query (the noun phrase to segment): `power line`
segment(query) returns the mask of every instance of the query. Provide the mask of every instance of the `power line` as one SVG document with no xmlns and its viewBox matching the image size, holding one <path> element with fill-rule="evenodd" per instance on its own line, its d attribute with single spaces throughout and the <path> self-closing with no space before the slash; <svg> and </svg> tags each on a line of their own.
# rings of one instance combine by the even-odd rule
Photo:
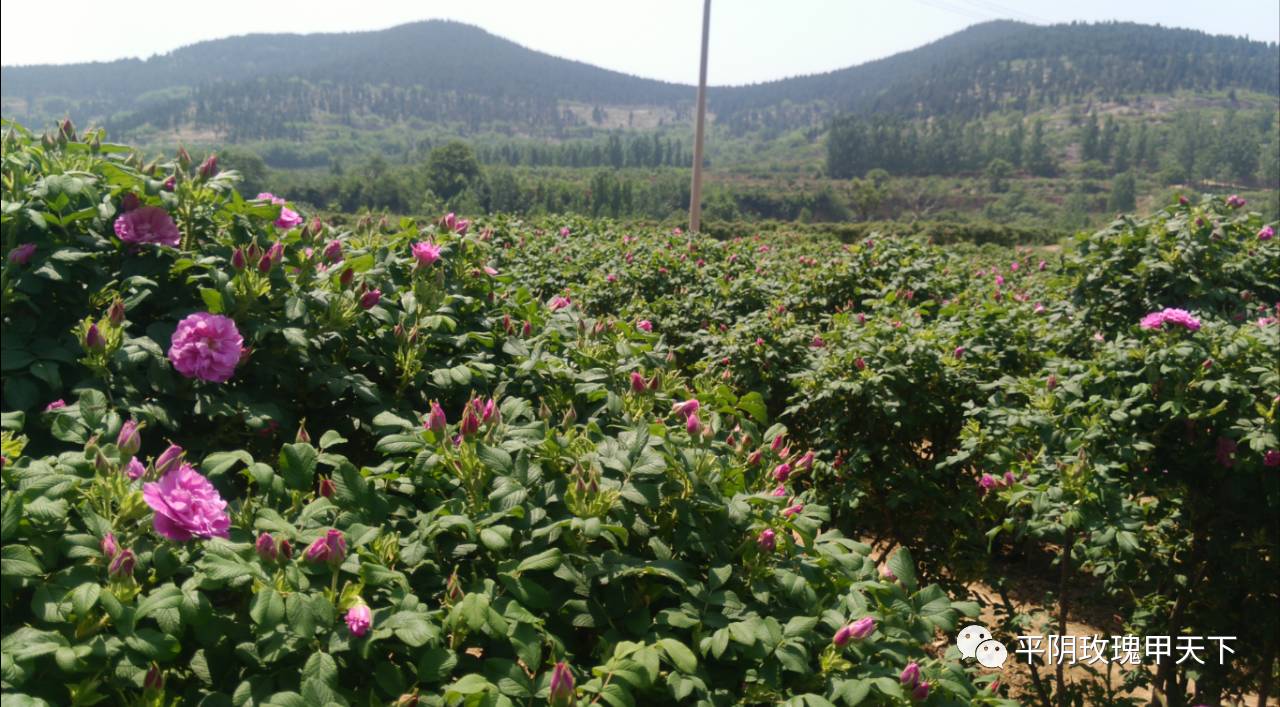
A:
<svg viewBox="0 0 1280 707">
<path fill-rule="evenodd" d="M 995 12 L 1012 19 L 1019 19 L 1032 22 L 1049 23 L 1049 21 L 1033 14 L 1007 6 L 993 0 L 959 0 L 975 7 L 990 12 Z"/>
<path fill-rule="evenodd" d="M 915 0 L 921 4 L 940 10 L 963 16 L 971 20 L 982 21 L 993 19 L 990 15 L 984 14 L 979 14 L 971 8 L 967 8 L 953 5 L 943 0 Z"/>
</svg>

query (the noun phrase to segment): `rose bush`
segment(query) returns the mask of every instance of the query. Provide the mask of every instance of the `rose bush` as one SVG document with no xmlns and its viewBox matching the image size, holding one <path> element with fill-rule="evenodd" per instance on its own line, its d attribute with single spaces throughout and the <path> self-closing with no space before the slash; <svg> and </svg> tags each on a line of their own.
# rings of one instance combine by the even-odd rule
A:
<svg viewBox="0 0 1280 707">
<path fill-rule="evenodd" d="M 534 230 L 514 222 L 358 222 L 351 229 L 303 220 L 274 194 L 244 202 L 212 157 L 193 170 L 189 156 L 150 164 L 92 131 L 80 142 L 62 132 L 42 138 L 7 123 L 4 139 L 3 425 L 0 683 L 8 704 L 400 705 L 937 703 L 1012 704 L 987 688 L 991 681 L 937 648 L 961 618 L 979 610 L 921 579 L 907 547 L 894 552 L 884 575 L 866 545 L 832 528 L 830 507 L 795 477 L 776 478 L 781 463 L 811 474 L 809 447 L 787 447 L 762 395 L 724 381 L 721 368 L 694 364 L 696 334 L 675 351 L 663 333 L 673 322 L 583 310 L 584 295 L 522 275 L 544 255 L 533 242 L 520 266 L 506 247 Z M 144 209 L 162 209 L 180 235 L 175 243 L 162 217 L 147 216 L 154 237 L 128 240 L 115 229 L 120 217 Z"/>
<path fill-rule="evenodd" d="M 1207 198 L 1174 205 L 1145 219 L 1124 217 L 1097 233 L 1080 235 L 1065 254 L 990 247 L 931 247 L 923 240 L 878 233 L 853 244 L 818 237 L 710 239 L 630 230 L 607 221 L 573 222 L 569 236 L 558 236 L 554 225 L 497 232 L 502 268 L 543 295 L 569 297 L 585 312 L 651 322 L 681 367 L 759 394 L 765 411 L 787 427 L 787 443 L 817 451 L 811 471 L 788 474 L 788 490 L 827 506 L 836 528 L 871 541 L 879 558 L 901 543 L 911 546 L 928 576 L 956 583 L 979 579 L 1007 597 L 1012 589 L 1004 568 L 1051 558 L 1054 581 L 1028 612 L 1003 602 L 1004 640 L 1034 628 L 1047 635 L 1076 614 L 1064 597 L 1080 592 L 1109 611 L 1111 635 L 1235 635 L 1248 648 L 1223 665 L 1176 665 L 1077 682 L 1051 674 L 1022 698 L 1047 702 L 1063 698 L 1115 702 L 1121 689 L 1152 687 L 1173 703 L 1211 703 L 1276 684 L 1277 626 L 1266 606 L 1277 599 L 1276 516 L 1280 509 L 1276 355 L 1280 292 L 1280 257 L 1269 225 L 1238 200 Z"/>
</svg>

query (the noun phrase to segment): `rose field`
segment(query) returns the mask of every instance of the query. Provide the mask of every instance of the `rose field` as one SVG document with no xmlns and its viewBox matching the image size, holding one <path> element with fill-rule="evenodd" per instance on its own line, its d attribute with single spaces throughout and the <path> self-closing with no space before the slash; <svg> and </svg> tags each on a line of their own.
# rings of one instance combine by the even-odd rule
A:
<svg viewBox="0 0 1280 707">
<path fill-rule="evenodd" d="M 3 452 L 0 680 L 4 705 L 711 705 L 1214 704 L 1275 699 L 1280 641 L 1280 370 L 1280 240 L 1243 199 L 1194 196 L 1047 249 L 931 243 L 929 236 L 879 233 L 852 243 L 812 233 L 720 238 L 586 218 L 411 218 L 313 213 L 282 195 L 241 196 L 235 172 L 179 154 L 154 160 L 69 125 L 42 136 L 5 121 L 3 143 Z M 1067 633 L 1080 622 L 1106 636 L 1234 636 L 1231 656 L 1074 668 L 1015 657 L 1017 635 Z M 955 631 L 982 622 L 1010 649 L 1004 669 L 991 671 L 959 655 Z"/>
</svg>

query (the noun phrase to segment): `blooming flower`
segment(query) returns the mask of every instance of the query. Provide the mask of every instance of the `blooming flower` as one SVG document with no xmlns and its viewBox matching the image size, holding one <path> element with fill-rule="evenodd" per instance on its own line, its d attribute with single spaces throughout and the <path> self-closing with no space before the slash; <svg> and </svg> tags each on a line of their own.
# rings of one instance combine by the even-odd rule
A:
<svg viewBox="0 0 1280 707">
<path fill-rule="evenodd" d="M 1201 324 L 1199 320 L 1186 310 L 1173 308 L 1167 308 L 1163 312 L 1165 322 L 1180 325 L 1191 331 L 1196 331 L 1200 328 Z"/>
<path fill-rule="evenodd" d="M 265 192 L 257 195 L 256 200 L 268 200 L 274 205 L 278 205 L 282 206 L 281 210 L 274 224 L 282 228 L 291 228 L 302 223 L 302 218 L 294 211 L 285 206 L 285 200 Z"/>
<path fill-rule="evenodd" d="M 989 473 L 984 473 L 979 479 L 978 484 L 983 494 L 1000 487 L 1000 483 Z"/>
<path fill-rule="evenodd" d="M 653 327 L 651 321 L 646 319 L 647 320 L 640 320 L 637 324 L 637 328 L 643 331 L 648 332 L 652 332 Z"/>
<path fill-rule="evenodd" d="M 571 299 L 563 296 L 556 296 L 550 300 L 548 306 L 551 311 L 556 311 L 571 306 Z"/>
<path fill-rule="evenodd" d="M 643 376 L 638 371 L 632 371 L 630 375 L 630 385 L 633 391 L 640 394 L 647 392 L 647 383 Z"/>
<path fill-rule="evenodd" d="M 356 637 L 362 637 L 370 630 L 372 623 L 372 617 L 370 609 L 367 605 L 360 603 L 350 608 L 345 617 L 345 621 L 352 635 Z"/>
<path fill-rule="evenodd" d="M 757 538 L 757 544 L 760 549 L 765 552 L 773 552 L 776 548 L 776 532 L 771 529 L 766 529 L 761 531 Z"/>
<path fill-rule="evenodd" d="M 144 501 L 155 511 L 154 527 L 157 532 L 168 539 L 181 542 L 193 538 L 228 537 L 230 520 L 225 510 L 227 505 L 210 482 L 190 465 L 184 463 L 162 476 L 159 481 L 145 484 L 143 490 Z"/>
<path fill-rule="evenodd" d="M 17 265 L 26 265 L 34 254 L 37 248 L 36 244 L 31 242 L 19 245 L 9 252 L 8 257 L 8 262 Z"/>
<path fill-rule="evenodd" d="M 124 469 L 126 476 L 131 480 L 136 480 L 144 475 L 146 471 L 145 465 L 136 457 L 132 457 L 126 465 Z"/>
<path fill-rule="evenodd" d="M 426 267 L 431 265 L 441 258 L 441 246 L 429 241 L 412 243 L 411 251 L 419 266 Z"/>
<path fill-rule="evenodd" d="M 887 564 L 884 564 L 879 567 L 879 573 L 881 577 L 891 582 L 897 581 L 897 576 Z"/>
<path fill-rule="evenodd" d="M 141 443 L 139 431 L 140 427 L 134 420 L 131 419 L 124 422 L 118 434 L 116 444 L 122 454 L 133 455 L 139 450 Z"/>
<path fill-rule="evenodd" d="M 133 244 L 157 244 L 177 247 L 181 240 L 181 236 L 175 224 L 166 210 L 156 206 L 143 206 L 120 215 L 114 223 L 114 232 L 123 242 Z"/>
<path fill-rule="evenodd" d="M 572 231 L 567 227 L 561 227 L 559 230 L 559 235 L 562 237 L 568 237 Z"/>
<path fill-rule="evenodd" d="M 1226 205 L 1232 208 L 1237 208 L 1245 206 L 1247 202 L 1245 199 L 1236 194 L 1232 194 L 1226 199 Z"/>
<path fill-rule="evenodd" d="M 773 497 L 782 498 L 787 496 L 787 490 L 785 486 L 779 485 L 772 493 Z"/>
<path fill-rule="evenodd" d="M 347 547 L 345 539 L 341 531 L 330 528 L 325 534 L 312 542 L 305 552 L 304 556 L 307 561 L 314 563 L 327 563 L 334 567 L 341 565 L 347 554 Z"/>
<path fill-rule="evenodd" d="M 172 338 L 168 356 L 174 367 L 184 377 L 213 382 L 224 382 L 232 376 L 243 352 L 243 340 L 233 320 L 223 315 L 196 312 L 180 321 Z"/>
<path fill-rule="evenodd" d="M 1140 328 L 1147 330 L 1163 329 L 1165 324 L 1175 324 L 1183 327 L 1190 331 L 1197 331 L 1202 324 L 1196 317 L 1186 310 L 1174 308 L 1166 308 L 1160 311 L 1149 313 L 1142 318 L 1139 323 Z"/>
<path fill-rule="evenodd" d="M 304 219 L 298 213 L 287 206 L 282 205 L 279 215 L 274 223 L 278 227 L 284 229 L 290 229 L 302 224 Z"/>
<path fill-rule="evenodd" d="M 1275 234 L 1274 227 L 1267 225 L 1261 228 L 1257 234 L 1258 240 L 1266 241 L 1272 239 Z"/>
<path fill-rule="evenodd" d="M 549 688 L 548 698 L 552 707 L 567 707 L 572 704 L 575 694 L 575 680 L 569 667 L 565 662 L 561 661 L 554 666 Z"/>
</svg>

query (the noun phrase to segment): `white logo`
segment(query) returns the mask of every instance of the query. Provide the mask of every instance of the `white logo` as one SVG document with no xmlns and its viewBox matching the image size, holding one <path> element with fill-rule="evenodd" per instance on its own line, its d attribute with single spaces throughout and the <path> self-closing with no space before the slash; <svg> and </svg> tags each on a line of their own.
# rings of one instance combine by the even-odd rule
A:
<svg viewBox="0 0 1280 707">
<path fill-rule="evenodd" d="M 975 624 L 961 629 L 956 638 L 956 645 L 963 658 L 976 658 L 977 662 L 984 667 L 993 669 L 1002 667 L 1007 658 L 1007 648 L 1001 643 L 993 639 L 991 633 L 986 627 Z"/>
<path fill-rule="evenodd" d="M 984 667 L 993 669 L 1002 667 L 1007 657 L 1007 649 L 1003 644 L 995 640 L 989 639 L 978 645 L 976 649 L 976 656 L 979 663 Z"/>
</svg>

